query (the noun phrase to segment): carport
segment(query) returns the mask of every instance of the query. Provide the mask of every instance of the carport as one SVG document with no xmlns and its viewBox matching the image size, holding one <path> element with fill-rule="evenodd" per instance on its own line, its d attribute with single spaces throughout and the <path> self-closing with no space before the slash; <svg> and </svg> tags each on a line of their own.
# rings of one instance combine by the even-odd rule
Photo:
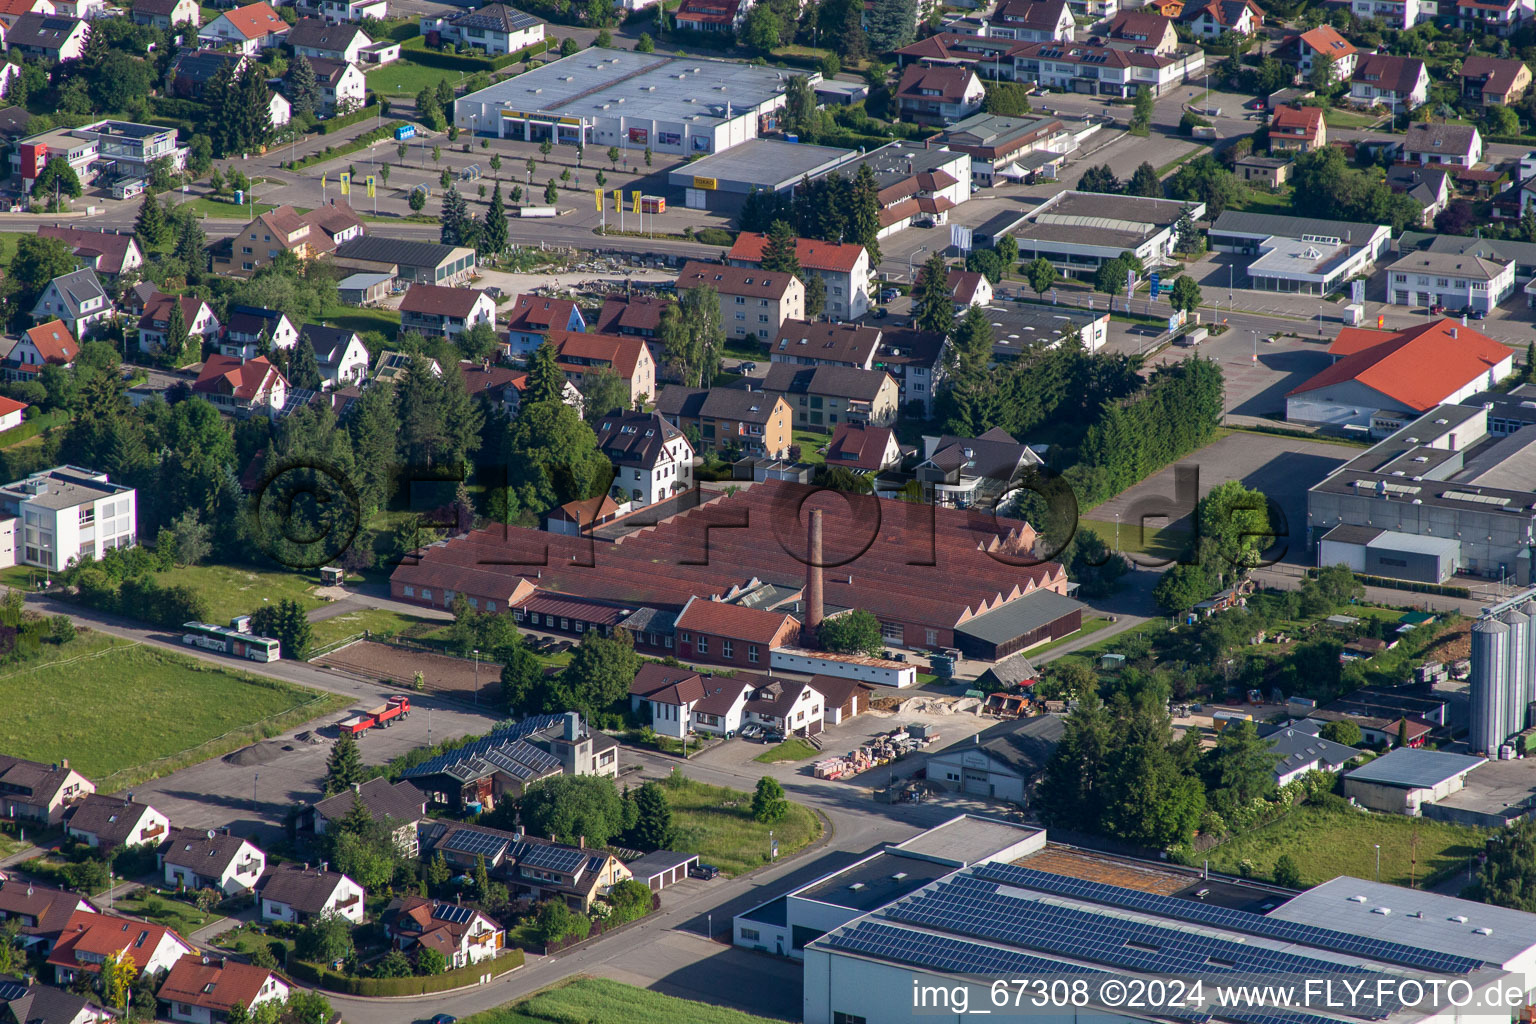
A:
<svg viewBox="0 0 1536 1024">
<path fill-rule="evenodd" d="M 626 864 L 635 880 L 645 883 L 654 892 L 658 892 L 667 886 L 680 882 L 688 877 L 690 869 L 698 863 L 698 855 L 667 851 L 655 851 Z"/>
</svg>

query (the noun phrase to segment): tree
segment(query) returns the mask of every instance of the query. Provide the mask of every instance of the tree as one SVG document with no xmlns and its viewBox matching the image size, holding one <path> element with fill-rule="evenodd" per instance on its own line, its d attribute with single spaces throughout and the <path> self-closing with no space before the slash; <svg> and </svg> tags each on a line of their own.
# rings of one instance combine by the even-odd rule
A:
<svg viewBox="0 0 1536 1024">
<path fill-rule="evenodd" d="M 1087 168 L 1079 179 L 1078 190 L 1086 192 L 1111 193 L 1118 193 L 1120 189 L 1120 183 L 1112 170 L 1106 164 Z"/>
<path fill-rule="evenodd" d="M 658 328 L 658 336 L 667 370 L 691 387 L 709 387 L 719 367 L 719 353 L 725 343 L 718 293 L 710 285 L 702 285 L 681 291 L 678 301 L 663 308 Z"/>
<path fill-rule="evenodd" d="M 536 926 L 539 937 L 546 945 L 557 943 L 569 937 L 584 938 L 590 931 L 591 923 L 589 919 L 576 913 L 569 908 L 563 899 L 555 898 L 541 903 L 536 914 Z"/>
<path fill-rule="evenodd" d="M 598 367 L 583 375 L 584 419 L 595 431 L 603 419 L 614 412 L 626 410 L 630 403 L 631 387 L 615 371 L 606 367 Z"/>
<path fill-rule="evenodd" d="M 786 88 L 784 114 L 785 120 L 785 129 L 787 133 L 804 135 L 811 129 L 815 116 L 816 101 L 806 76 L 796 74 L 788 77 L 785 83 Z"/>
<path fill-rule="evenodd" d="M 1002 275 L 1005 280 L 1011 276 L 1019 260 L 1019 249 L 1017 240 L 1012 234 L 1004 234 L 995 242 L 994 247 L 1002 267 Z"/>
<path fill-rule="evenodd" d="M 550 179 L 547 184 L 544 193 L 544 200 L 546 205 L 553 206 L 557 204 L 559 196 L 559 191 L 554 179 Z"/>
<path fill-rule="evenodd" d="M 184 354 L 189 333 L 181 301 L 178 297 L 172 297 L 165 336 L 164 354 L 179 365 Z"/>
<path fill-rule="evenodd" d="M 1166 190 L 1168 195 L 1176 199 L 1206 202 L 1208 215 L 1213 219 L 1241 196 L 1243 187 L 1236 177 L 1213 157 L 1203 156 L 1181 166 L 1168 182 Z"/>
<path fill-rule="evenodd" d="M 912 42 L 918 21 L 915 0 L 875 0 L 875 4 L 869 13 L 867 35 L 869 45 L 874 51 L 885 53 L 905 46 Z"/>
<path fill-rule="evenodd" d="M 1209 575 L 1202 564 L 1176 564 L 1167 570 L 1154 588 L 1153 597 L 1159 608 L 1169 615 L 1181 615 L 1209 596 L 1213 589 Z"/>
<path fill-rule="evenodd" d="M 670 845 L 675 835 L 670 805 L 663 787 L 657 781 L 651 780 L 642 784 L 633 796 L 637 811 L 636 825 L 632 831 L 633 841 L 641 850 L 664 849 Z"/>
<path fill-rule="evenodd" d="M 1229 723 L 1218 736 L 1216 745 L 1207 756 L 1206 776 L 1211 789 L 1216 792 L 1224 791 L 1228 795 L 1227 806 L 1235 808 L 1271 794 L 1275 788 L 1274 768 L 1279 758 L 1267 741 L 1259 736 L 1252 722 L 1236 721 Z"/>
<path fill-rule="evenodd" d="M 371 975 L 378 978 L 399 978 L 408 977 L 413 974 L 413 968 L 409 958 L 404 952 L 392 949 L 376 962 Z"/>
<path fill-rule="evenodd" d="M 492 192 L 492 197 L 485 213 L 478 241 L 478 251 L 482 256 L 497 257 L 507 250 L 509 242 L 509 229 L 499 181 L 497 181 Z"/>
<path fill-rule="evenodd" d="M 1057 279 L 1057 272 L 1053 264 L 1047 258 L 1038 256 L 1025 267 L 1025 276 L 1029 283 L 1031 288 L 1036 291 L 1037 296 L 1043 297 L 1044 291 L 1051 287 Z"/>
<path fill-rule="evenodd" d="M 366 771 L 362 763 L 358 746 L 353 736 L 343 732 L 337 739 L 327 760 L 327 770 L 322 789 L 327 797 L 361 784 L 366 778 Z"/>
<path fill-rule="evenodd" d="M 774 220 L 766 234 L 761 260 L 761 268 L 766 272 L 799 274 L 801 270 L 797 255 L 797 237 L 792 225 L 784 220 Z"/>
<path fill-rule="evenodd" d="M 438 850 L 431 859 L 427 862 L 425 870 L 425 880 L 433 891 L 439 890 L 451 880 L 452 873 L 441 850 Z"/>
<path fill-rule="evenodd" d="M 942 251 L 935 250 L 925 261 L 913 298 L 913 324 L 918 329 L 947 335 L 954 327 L 954 298 L 948 284 L 948 269 Z"/>
<path fill-rule="evenodd" d="M 1519 117 L 1514 110 L 1509 107 L 1498 104 L 1491 104 L 1484 108 L 1483 114 L 1488 135 L 1517 135 L 1520 131 Z"/>
<path fill-rule="evenodd" d="M 1095 274 L 1094 281 L 1095 289 L 1106 293 L 1112 297 L 1116 296 L 1125 286 L 1128 268 L 1124 260 L 1119 257 L 1102 261 Z"/>
<path fill-rule="evenodd" d="M 416 974 L 424 976 L 429 976 L 443 974 L 448 970 L 448 963 L 443 953 L 430 947 L 420 947 L 416 953 Z"/>
<path fill-rule="evenodd" d="M 1161 182 L 1155 169 L 1150 163 L 1144 161 L 1137 168 L 1126 186 L 1125 191 L 1127 195 L 1154 198 L 1159 198 L 1163 195 Z"/>
<path fill-rule="evenodd" d="M 868 255 L 870 267 L 877 267 L 881 259 L 881 252 L 878 242 L 882 205 L 879 199 L 879 186 L 869 163 L 862 163 L 853 181 L 847 218 L 846 240 L 864 247 Z M 908 3 L 912 0 L 898 0 Z"/>
<path fill-rule="evenodd" d="M 501 681 L 503 703 L 510 712 L 524 710 L 544 676 L 543 663 L 525 644 L 520 641 L 496 653 L 502 664 Z"/>
<path fill-rule="evenodd" d="M 354 952 L 351 922 L 339 914 L 327 910 L 299 928 L 295 936 L 294 953 L 301 960 L 327 965 L 344 960 Z"/>
<path fill-rule="evenodd" d="M 174 564 L 181 566 L 197 565 L 211 553 L 212 548 L 210 527 L 204 523 L 196 509 L 186 509 L 174 519 L 169 526 L 162 528 L 156 540 L 156 546 L 163 556 L 168 552 Z"/>
<path fill-rule="evenodd" d="M 271 637 L 279 640 L 283 658 L 295 660 L 305 660 L 312 640 L 312 628 L 304 608 L 296 599 L 283 599 L 275 604 L 268 604 L 256 610 L 252 615 L 251 628 L 256 635 Z"/>
<path fill-rule="evenodd" d="M 743 44 L 762 53 L 767 53 L 779 45 L 782 24 L 778 16 L 767 3 L 755 4 L 750 10 L 742 26 L 739 39 Z"/>
<path fill-rule="evenodd" d="M 572 654 L 570 662 L 557 678 L 555 687 L 546 699 L 545 711 L 573 709 L 580 711 L 589 719 L 625 699 L 629 685 L 642 664 L 641 657 L 634 652 L 632 639 L 626 630 L 616 629 L 609 638 L 588 632 Z"/>
<path fill-rule="evenodd" d="M 446 123 L 443 109 L 433 89 L 424 85 L 415 98 L 415 104 L 419 119 L 430 128 L 434 130 L 442 130 Z"/>
<path fill-rule="evenodd" d="M 1151 90 L 1143 84 L 1138 89 L 1133 102 L 1133 114 L 1129 128 L 1131 133 L 1137 135 L 1144 135 L 1148 134 L 1154 112 L 1155 100 Z"/>
<path fill-rule="evenodd" d="M 1052 827 L 1088 831 L 1097 830 L 1105 798 L 1106 774 L 1113 745 L 1112 722 L 1094 687 L 1088 686 L 1076 694 L 1077 704 L 1065 721 L 1062 738 L 1048 761 L 1038 790 L 1037 801 L 1043 819 Z"/>
<path fill-rule="evenodd" d="M 879 622 L 873 614 L 864 609 L 855 609 L 845 613 L 827 617 L 821 623 L 818 633 L 818 640 L 825 650 L 841 653 L 877 655 L 883 648 L 883 641 Z"/>
<path fill-rule="evenodd" d="M 1197 256 L 1205 251 L 1205 239 L 1195 224 L 1187 208 L 1181 215 L 1176 224 L 1176 247 L 1178 252 Z"/>
<path fill-rule="evenodd" d="M 292 348 L 285 376 L 292 387 L 317 391 L 322 387 L 323 378 L 319 370 L 317 357 L 310 336 L 305 332 Z"/>
<path fill-rule="evenodd" d="M 771 776 L 763 776 L 758 780 L 752 802 L 752 812 L 754 819 L 763 824 L 773 824 L 783 819 L 789 811 L 789 805 L 782 786 Z"/>
<path fill-rule="evenodd" d="M 411 191 L 408 197 L 408 206 L 413 212 L 418 213 L 425 207 L 426 201 L 426 192 L 419 186 Z"/>
<path fill-rule="evenodd" d="M 813 271 L 802 272 L 801 278 L 805 289 L 805 314 L 808 319 L 813 319 L 822 314 L 825 308 L 826 298 L 826 290 L 825 281 Z"/>
<path fill-rule="evenodd" d="M 78 198 L 82 193 L 82 186 L 76 173 L 65 157 L 54 157 L 49 159 L 34 181 L 33 190 L 34 195 L 51 195 Z M 154 201 L 146 197 L 147 201 Z"/>
<path fill-rule="evenodd" d="M 622 832 L 624 820 L 623 802 L 612 780 L 602 776 L 556 776 L 539 782 L 529 787 L 517 808 L 523 823 L 532 834 L 551 837 L 559 842 L 574 845 L 584 838 L 588 846 L 605 847 Z"/>
<path fill-rule="evenodd" d="M 1303 884 L 1299 868 L 1294 859 L 1289 853 L 1283 853 L 1277 858 L 1273 871 L 1273 879 L 1275 884 L 1286 888 L 1295 889 L 1303 888 Z"/>
<path fill-rule="evenodd" d="M 440 222 L 440 244 L 456 246 L 472 244 L 475 227 L 466 202 L 454 187 L 449 185 L 443 195 Z"/>
<path fill-rule="evenodd" d="M 559 50 L 560 56 L 565 57 L 572 55 L 579 51 L 579 46 L 572 37 L 568 36 L 561 41 Z"/>
<path fill-rule="evenodd" d="M 320 100 L 318 84 L 314 70 L 306 56 L 298 53 L 288 65 L 286 77 L 286 94 L 292 105 L 292 116 L 300 117 L 314 113 Z"/>
<path fill-rule="evenodd" d="M 1202 295 L 1198 283 L 1190 276 L 1186 274 L 1177 278 L 1170 289 L 1170 302 L 1173 309 L 1194 312 L 1200 305 L 1202 301 Z"/>
<path fill-rule="evenodd" d="M 635 47 L 635 51 L 641 53 L 650 53 L 654 51 L 654 43 L 649 33 L 642 32 L 638 38 Z"/>
<path fill-rule="evenodd" d="M 1320 93 L 1326 92 L 1332 88 L 1335 83 L 1334 61 L 1331 55 L 1324 53 L 1314 54 L 1313 66 L 1308 76 L 1308 84 L 1314 90 Z"/>
<path fill-rule="evenodd" d="M 129 1000 L 132 995 L 133 983 L 138 974 L 138 969 L 132 957 L 125 950 L 117 953 L 108 954 L 100 966 L 100 972 L 103 999 L 110 1006 L 126 1013 Z"/>
<path fill-rule="evenodd" d="M 1479 868 L 1476 885 L 1477 898 L 1493 905 L 1531 912 L 1536 911 L 1536 821 L 1526 818 L 1498 832 L 1485 846 L 1486 859 Z"/>
<path fill-rule="evenodd" d="M 16 307 L 29 311 L 37 298 L 52 279 L 75 271 L 77 264 L 71 247 L 59 239 L 24 234 L 17 242 L 17 248 L 9 266 L 9 278 L 18 287 L 12 301 Z"/>
</svg>

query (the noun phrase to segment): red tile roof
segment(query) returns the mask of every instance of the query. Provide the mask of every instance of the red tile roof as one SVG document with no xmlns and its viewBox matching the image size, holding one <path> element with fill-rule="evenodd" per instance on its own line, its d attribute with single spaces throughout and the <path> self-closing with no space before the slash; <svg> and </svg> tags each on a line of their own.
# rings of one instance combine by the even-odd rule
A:
<svg viewBox="0 0 1536 1024">
<path fill-rule="evenodd" d="M 573 300 L 518 294 L 508 315 L 509 329 L 532 333 L 554 328 L 566 330 L 571 321 L 573 312 L 578 312 Z"/>
<path fill-rule="evenodd" d="M 286 33 L 290 27 L 265 0 L 225 12 L 224 17 L 247 39 L 261 38 L 270 33 Z"/>
<path fill-rule="evenodd" d="M 99 970 L 99 962 L 91 962 L 90 957 L 105 957 L 124 952 L 141 971 L 167 934 L 190 951 L 191 947 L 172 929 L 116 916 L 77 910 L 69 919 L 48 959 L 48 963 L 74 969 Z M 77 954 L 85 954 L 87 958 L 83 960 L 77 958 Z"/>
<path fill-rule="evenodd" d="M 192 386 L 194 392 L 229 394 L 238 399 L 251 400 L 263 395 L 278 381 L 286 382 L 277 369 L 264 357 L 260 356 L 242 363 L 237 357 L 215 354 L 206 361 L 199 376 Z"/>
<path fill-rule="evenodd" d="M 78 344 L 62 321 L 53 321 L 30 328 L 24 334 L 48 363 L 65 364 L 72 362 L 79 350 Z"/>
<path fill-rule="evenodd" d="M 1504 96 L 1514 87 L 1516 78 L 1525 67 L 1524 62 L 1516 59 L 1504 59 L 1481 56 L 1469 56 L 1464 60 L 1460 73 L 1462 79 L 1476 79 L 1481 81 L 1483 95 Z"/>
<path fill-rule="evenodd" d="M 159 998 L 170 1002 L 190 1004 L 224 1013 L 237 1004 L 247 1011 L 266 985 L 274 976 L 272 970 L 219 957 L 206 957 L 193 952 L 182 957 L 168 972 L 157 993 Z"/>
<path fill-rule="evenodd" d="M 156 330 L 168 324 L 173 297 L 157 291 L 146 303 L 138 324 L 140 330 Z M 181 296 L 180 301 L 184 321 L 189 330 L 197 320 L 205 304 L 201 299 L 195 296 Z"/>
<path fill-rule="evenodd" d="M 794 275 L 786 273 L 765 272 L 759 268 L 738 267 L 690 260 L 682 268 L 675 284 L 679 291 L 706 285 L 714 289 L 718 294 L 782 300 L 791 289 Z"/>
<path fill-rule="evenodd" d="M 770 645 L 778 643 L 784 637 L 786 628 L 798 628 L 798 622 L 791 615 L 699 598 L 695 598 L 687 604 L 677 619 L 675 628 L 680 631 L 689 631 L 751 643 Z"/>
<path fill-rule="evenodd" d="M 1433 408 L 1453 392 L 1480 379 L 1501 362 L 1512 357 L 1508 347 L 1454 320 L 1442 319 L 1393 333 L 1358 328 L 1343 328 L 1328 351 L 1338 361 L 1288 393 L 1295 395 L 1353 380 L 1420 412 Z"/>
<path fill-rule="evenodd" d="M 797 259 L 802 268 L 847 273 L 852 273 L 865 252 L 862 246 L 850 243 L 832 243 L 800 238 L 796 242 Z M 741 232 L 728 255 L 729 260 L 760 263 L 767 239 L 764 234 Z"/>
<path fill-rule="evenodd" d="M 1357 49 L 1332 27 L 1328 25 L 1323 25 L 1302 34 L 1297 38 L 1304 44 L 1316 52 L 1336 59 L 1356 53 Z"/>
<path fill-rule="evenodd" d="M 1172 19 L 1148 10 L 1126 10 L 1118 13 L 1109 25 L 1109 34 L 1112 38 L 1155 43 L 1161 42 L 1173 24 Z"/>
<path fill-rule="evenodd" d="M 645 341 L 637 337 L 596 333 L 583 333 L 560 330 L 549 330 L 547 337 L 555 347 L 557 360 L 577 358 L 609 364 L 622 379 L 632 380 L 645 349 Z"/>
<path fill-rule="evenodd" d="M 1319 128 L 1323 122 L 1322 108 L 1306 106 L 1301 107 L 1283 106 L 1275 111 L 1270 124 L 1272 132 L 1276 131 L 1289 137 L 1315 138 Z"/>
<path fill-rule="evenodd" d="M 122 273 L 124 261 L 130 249 L 136 246 L 132 233 L 101 230 L 89 230 L 66 226 L 44 226 L 37 228 L 37 234 L 42 237 L 56 238 L 65 242 L 80 256 L 86 250 L 101 256 L 99 270 L 103 273 L 115 275 Z"/>
<path fill-rule="evenodd" d="M 623 333 L 627 330 L 637 333 L 654 332 L 658 327 L 662 311 L 670 304 L 670 300 L 654 295 L 635 295 L 628 298 L 610 298 L 606 300 L 600 312 L 596 326 L 597 331 L 603 333 Z"/>
<path fill-rule="evenodd" d="M 979 77 L 968 67 L 949 65 L 929 66 L 913 64 L 905 68 L 895 93 L 899 98 L 918 100 L 936 100 L 947 103 L 961 103 L 974 84 L 979 85 Z"/>
<path fill-rule="evenodd" d="M 825 456 L 827 464 L 872 472 L 883 469 L 892 434 L 889 428 L 863 425 L 844 422 L 840 424 L 828 444 Z"/>
</svg>

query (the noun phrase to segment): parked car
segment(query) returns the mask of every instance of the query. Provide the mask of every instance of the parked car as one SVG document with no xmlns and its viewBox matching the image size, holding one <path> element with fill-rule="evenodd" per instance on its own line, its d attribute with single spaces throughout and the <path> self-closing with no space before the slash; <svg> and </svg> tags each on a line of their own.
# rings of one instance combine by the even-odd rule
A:
<svg viewBox="0 0 1536 1024">
<path fill-rule="evenodd" d="M 764 729 L 759 725 L 754 723 L 745 725 L 740 731 L 739 735 L 745 739 L 756 739 L 762 736 Z"/>
<path fill-rule="evenodd" d="M 900 294 L 899 290 L 894 288 L 888 288 L 881 291 L 879 295 L 879 301 L 884 302 L 889 302 L 897 298 Z"/>
<path fill-rule="evenodd" d="M 457 1020 L 455 1016 L 445 1013 L 439 1013 L 430 1018 L 430 1024 L 456 1024 Z"/>
<path fill-rule="evenodd" d="M 779 743 L 784 742 L 786 736 L 781 732 L 769 729 L 764 731 L 763 740 L 766 743 Z"/>
<path fill-rule="evenodd" d="M 1445 307 L 1442 305 L 1437 303 L 1429 306 L 1428 310 L 1431 315 L 1438 315 L 1445 312 Z"/>
<path fill-rule="evenodd" d="M 740 373 L 747 374 L 755 373 L 757 366 L 756 362 L 747 361 L 739 364 L 738 369 Z"/>
<path fill-rule="evenodd" d="M 1245 104 L 1245 108 L 1252 111 L 1267 110 L 1267 101 L 1261 98 L 1257 98 Z"/>
<path fill-rule="evenodd" d="M 883 306 L 879 306 L 873 311 L 872 316 L 875 319 L 883 319 L 888 316 L 888 309 Z"/>
<path fill-rule="evenodd" d="M 718 876 L 719 871 L 718 867 L 710 864 L 700 863 L 696 863 L 690 868 L 689 875 L 692 877 L 707 880 L 711 880 Z"/>
</svg>

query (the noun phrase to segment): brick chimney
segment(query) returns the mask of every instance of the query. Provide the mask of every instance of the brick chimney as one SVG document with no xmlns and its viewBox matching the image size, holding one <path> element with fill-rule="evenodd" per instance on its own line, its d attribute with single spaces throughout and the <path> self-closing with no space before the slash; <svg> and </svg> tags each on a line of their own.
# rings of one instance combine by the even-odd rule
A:
<svg viewBox="0 0 1536 1024">
<path fill-rule="evenodd" d="M 823 511 L 815 508 L 809 514 L 807 572 L 805 590 L 805 612 L 801 634 L 802 644 L 809 647 L 817 647 L 819 626 L 823 617 Z"/>
</svg>

